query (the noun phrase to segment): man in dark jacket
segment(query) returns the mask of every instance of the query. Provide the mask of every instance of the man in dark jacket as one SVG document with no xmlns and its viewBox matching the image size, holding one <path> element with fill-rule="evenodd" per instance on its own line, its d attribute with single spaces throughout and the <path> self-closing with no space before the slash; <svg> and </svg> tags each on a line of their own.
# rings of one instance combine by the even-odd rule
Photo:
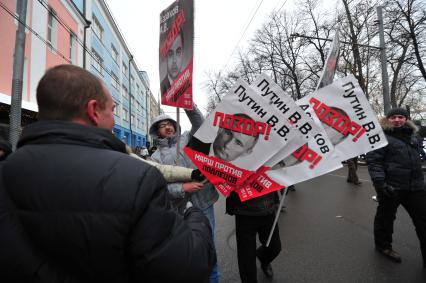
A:
<svg viewBox="0 0 426 283">
<path fill-rule="evenodd" d="M 393 225 L 396 215 L 397 209 L 400 204 L 405 208 L 412 219 L 415 226 L 417 235 L 419 239 L 423 260 L 424 267 L 426 268 L 426 191 L 419 153 L 419 148 L 414 135 L 417 127 L 409 119 L 409 113 L 404 109 L 400 108 L 396 108 L 389 111 L 386 116 L 381 122 L 388 141 L 388 146 L 384 147 L 367 154 L 366 158 L 370 175 L 377 193 L 378 205 L 374 223 L 374 234 L 376 249 L 381 253 L 390 259 L 396 262 L 401 262 L 401 258 L 399 254 L 392 249 L 392 241 Z"/>
<path fill-rule="evenodd" d="M 24 251 L 5 261 L 15 267 L 31 265 L 35 273 L 43 270 L 43 262 L 55 263 L 55 269 L 65 273 L 67 281 L 80 282 L 206 282 L 215 261 L 213 243 L 207 218 L 196 208 L 189 208 L 182 217 L 170 211 L 165 180 L 158 170 L 126 154 L 125 145 L 111 133 L 114 123 L 113 110 L 115 106 L 110 93 L 94 75 L 81 68 L 70 65 L 61 65 L 48 70 L 37 87 L 37 98 L 40 121 L 25 127 L 17 146 L 18 150 L 3 163 L 1 172 L 5 190 L 14 206 L 25 233 L 19 240 L 12 236 L 4 240 L 20 249 L 27 235 L 28 253 L 36 258 L 29 263 L 25 263 Z M 42 282 L 54 282 L 55 272 L 44 272 Z M 9 270 L 9 277 L 19 277 L 19 268 L 14 271 Z M 28 275 L 27 283 L 36 275 Z M 5 271 L 10 266 L 1 266 Z"/>
<path fill-rule="evenodd" d="M 236 236 L 237 248 L 237 255 L 240 278 L 242 283 L 253 283 L 257 282 L 257 277 L 256 256 L 261 264 L 261 268 L 268 279 L 273 279 L 273 271 L 271 263 L 281 252 L 281 244 L 278 226 L 274 230 L 269 246 L 265 247 L 274 221 L 275 211 L 277 210 L 279 201 L 277 192 L 275 192 L 242 202 L 240 200 L 236 192 L 232 192 L 226 200 L 226 212 L 230 215 L 235 215 Z M 256 235 L 259 234 L 259 240 L 261 245 L 258 249 L 256 246 Z"/>
</svg>

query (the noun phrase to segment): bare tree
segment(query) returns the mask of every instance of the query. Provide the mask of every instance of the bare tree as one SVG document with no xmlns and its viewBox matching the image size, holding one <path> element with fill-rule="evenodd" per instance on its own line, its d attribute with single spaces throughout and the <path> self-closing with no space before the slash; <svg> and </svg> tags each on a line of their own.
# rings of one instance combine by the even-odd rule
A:
<svg viewBox="0 0 426 283">
<path fill-rule="evenodd" d="M 394 0 L 390 2 L 396 5 L 405 20 L 404 22 L 401 22 L 401 27 L 406 30 L 411 39 L 414 50 L 414 53 L 417 60 L 418 68 L 421 73 L 424 80 L 426 81 L 426 71 L 425 67 L 423 63 L 424 57 L 424 53 L 426 46 L 425 38 L 426 26 L 426 4 L 424 1 L 414 0 L 406 0 L 402 1 L 398 0 Z"/>
<path fill-rule="evenodd" d="M 382 100 L 381 64 L 377 49 L 365 47 L 370 45 L 377 46 L 378 42 L 375 7 L 380 0 L 342 0 L 344 7 L 337 20 L 335 16 L 321 10 L 321 0 L 300 0 L 299 5 L 300 9 L 292 13 L 284 12 L 271 14 L 269 18 L 255 34 L 246 50 L 239 52 L 234 66 L 227 71 L 209 74 L 206 86 L 210 93 L 209 104 L 211 110 L 239 77 L 250 83 L 259 73 L 264 73 L 272 77 L 276 83 L 295 99 L 299 99 L 314 90 L 324 65 L 330 43 L 318 38 L 330 38 L 339 26 L 342 41 L 350 42 L 348 46 L 341 44 L 340 58 L 337 69 L 337 76 L 354 74 L 374 109 L 379 113 L 383 111 Z M 410 104 L 412 110 L 419 115 L 425 110 L 426 84 L 423 76 L 418 63 L 423 61 L 426 44 L 424 12 L 420 8 L 425 6 L 416 0 L 410 0 L 405 4 L 399 0 L 387 0 L 385 26 L 385 37 L 388 55 L 389 71 L 391 79 L 391 100 L 393 106 Z M 417 50 L 413 44 L 413 28 L 416 40 Z M 305 37 L 295 37 L 294 34 L 301 34 Z"/>
</svg>

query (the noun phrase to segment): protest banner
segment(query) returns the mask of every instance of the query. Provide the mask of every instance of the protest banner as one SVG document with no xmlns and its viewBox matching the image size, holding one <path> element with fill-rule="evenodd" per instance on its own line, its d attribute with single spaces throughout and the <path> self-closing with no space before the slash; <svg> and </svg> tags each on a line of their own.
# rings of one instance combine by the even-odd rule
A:
<svg viewBox="0 0 426 283">
<path fill-rule="evenodd" d="M 265 171 L 277 164 L 283 164 L 283 160 L 290 161 L 288 160 L 293 159 L 291 154 L 309 141 L 316 138 L 323 142 L 324 138 L 321 138 L 321 127 L 315 124 L 311 117 L 302 110 L 290 96 L 287 95 L 272 79 L 263 74 L 258 76 L 254 82 L 250 85 L 253 90 L 269 103 L 270 107 L 280 111 L 284 118 L 287 119 L 292 126 L 299 130 L 300 136 L 287 143 L 278 153 L 273 156 L 253 175 L 247 180 L 246 184 L 237 190 L 237 192 L 242 202 L 283 188 L 287 183 L 277 182 L 266 175 Z M 311 164 L 311 168 L 315 167 L 322 159 L 322 155 L 311 150 L 308 151 L 304 150 L 298 157 L 302 160 L 310 160 Z"/>
<path fill-rule="evenodd" d="M 322 175 L 342 167 L 340 159 L 334 151 L 334 147 L 331 143 L 320 122 L 316 116 L 308 112 L 307 114 L 311 116 L 314 121 L 321 129 L 321 133 L 315 135 L 314 139 L 310 140 L 286 159 L 284 159 L 275 165 L 272 170 L 268 173 L 268 177 L 274 180 L 281 182 L 286 186 L 290 185 Z M 339 54 L 340 41 L 339 38 L 339 30 L 337 29 L 333 40 L 321 75 L 317 85 L 317 89 L 324 87 L 332 83 L 337 65 Z M 314 163 L 320 158 L 315 156 L 321 156 L 321 164 L 316 164 L 314 169 L 309 161 Z M 303 104 L 303 99 L 296 102 L 299 105 Z"/>
<path fill-rule="evenodd" d="M 316 89 L 317 90 L 330 84 L 334 81 L 333 80 L 338 61 L 340 48 L 339 29 L 336 29 L 334 38 L 330 47 L 330 50 L 327 57 L 322 73 L 318 82 Z"/>
<path fill-rule="evenodd" d="M 348 76 L 297 101 L 298 105 L 302 107 L 316 122 L 321 124 L 324 130 L 291 154 L 279 161 L 279 153 L 268 162 L 277 164 L 262 174 L 259 180 L 276 189 L 276 184 L 286 186 L 298 183 L 330 172 L 342 167 L 341 162 L 348 159 L 385 146 L 387 141 L 374 112 L 356 80 L 353 76 Z M 245 200 L 271 192 L 264 185 L 262 192 L 249 194 L 244 187 L 239 196 Z"/>
<path fill-rule="evenodd" d="M 240 185 L 261 166 L 289 142 L 301 135 L 300 131 L 289 122 L 289 116 L 294 112 L 289 111 L 285 114 L 281 113 L 277 108 L 273 107 L 261 96 L 256 93 L 247 83 L 240 79 L 234 85 L 228 93 L 211 113 L 207 117 L 205 121 L 194 135 L 185 149 L 185 152 L 192 161 L 218 190 L 226 196 L 236 187 Z"/>
<path fill-rule="evenodd" d="M 193 64 L 194 12 L 194 0 L 178 0 L 161 12 L 160 17 L 159 71 L 160 75 L 161 103 L 165 105 L 192 109 L 193 105 L 192 92 Z"/>
<path fill-rule="evenodd" d="M 352 158 L 387 145 L 387 141 L 375 113 L 372 109 L 366 97 L 353 74 L 336 81 L 332 84 L 318 90 L 312 94 L 301 99 L 297 102 L 306 112 L 317 116 L 329 138 L 335 148 L 336 153 L 342 161 Z"/>
</svg>

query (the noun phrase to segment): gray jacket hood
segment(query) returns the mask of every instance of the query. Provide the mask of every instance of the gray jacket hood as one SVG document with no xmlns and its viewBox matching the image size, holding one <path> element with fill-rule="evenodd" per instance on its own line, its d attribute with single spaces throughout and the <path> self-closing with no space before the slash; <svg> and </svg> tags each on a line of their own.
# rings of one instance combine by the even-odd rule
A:
<svg viewBox="0 0 426 283">
<path fill-rule="evenodd" d="M 174 126 L 177 134 L 179 132 L 177 122 L 170 116 L 166 114 L 161 114 L 153 119 L 153 121 L 149 129 L 149 133 L 153 139 L 154 140 L 160 139 L 162 138 L 158 136 L 158 124 L 163 121 L 167 120 L 171 122 Z"/>
</svg>

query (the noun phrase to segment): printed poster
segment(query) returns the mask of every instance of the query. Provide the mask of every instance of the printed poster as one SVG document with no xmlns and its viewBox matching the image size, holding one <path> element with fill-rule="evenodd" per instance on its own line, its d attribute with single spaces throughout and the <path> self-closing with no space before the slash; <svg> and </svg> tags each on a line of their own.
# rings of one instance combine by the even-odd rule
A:
<svg viewBox="0 0 426 283">
<path fill-rule="evenodd" d="M 192 93 L 193 63 L 194 21 L 194 0 L 178 0 L 161 12 L 160 17 L 159 60 L 160 87 L 161 91 L 161 103 L 164 105 L 192 109 L 193 105 Z"/>
<path fill-rule="evenodd" d="M 289 142 L 300 137 L 300 132 L 288 120 L 291 111 L 284 115 L 272 106 L 261 96 L 254 91 L 247 83 L 240 79 L 234 85 L 229 92 L 209 115 L 198 131 L 194 135 L 185 149 L 185 152 L 195 165 L 220 192 L 226 196 L 239 185 L 243 184 L 245 180 L 264 164 L 268 160 Z"/>
</svg>

